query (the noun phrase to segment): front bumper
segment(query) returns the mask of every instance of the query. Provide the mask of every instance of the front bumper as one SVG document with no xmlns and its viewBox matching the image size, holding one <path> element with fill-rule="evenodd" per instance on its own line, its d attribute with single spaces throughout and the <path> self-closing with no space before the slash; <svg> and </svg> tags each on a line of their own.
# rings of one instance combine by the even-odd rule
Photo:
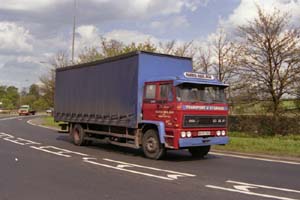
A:
<svg viewBox="0 0 300 200">
<path fill-rule="evenodd" d="M 203 138 L 199 137 L 195 138 L 180 138 L 179 141 L 179 147 L 181 148 L 192 147 L 201 146 L 218 145 L 223 145 L 228 143 L 229 141 L 229 137 L 227 136 L 223 136 L 225 137 L 213 137 Z"/>
</svg>

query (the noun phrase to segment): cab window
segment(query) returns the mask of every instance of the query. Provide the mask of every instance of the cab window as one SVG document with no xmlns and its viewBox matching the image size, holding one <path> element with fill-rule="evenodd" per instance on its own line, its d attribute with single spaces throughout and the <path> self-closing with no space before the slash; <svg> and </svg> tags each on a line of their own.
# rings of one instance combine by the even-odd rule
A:
<svg viewBox="0 0 300 200">
<path fill-rule="evenodd" d="M 145 94 L 145 99 L 155 99 L 156 93 L 156 85 L 152 84 L 148 85 L 146 85 Z"/>
<path fill-rule="evenodd" d="M 173 101 L 173 95 L 172 88 L 172 84 L 163 84 L 159 86 L 160 90 L 159 95 L 160 93 L 160 100 L 164 100 Z"/>
</svg>

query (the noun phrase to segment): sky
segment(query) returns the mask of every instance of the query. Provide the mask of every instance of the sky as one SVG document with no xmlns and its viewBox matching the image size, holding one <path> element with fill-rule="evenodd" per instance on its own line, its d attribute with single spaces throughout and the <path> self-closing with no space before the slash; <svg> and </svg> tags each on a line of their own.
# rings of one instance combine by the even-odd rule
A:
<svg viewBox="0 0 300 200">
<path fill-rule="evenodd" d="M 0 85 L 13 85 L 21 89 L 39 81 L 39 77 L 47 72 L 50 67 L 49 60 L 58 52 L 64 51 L 71 55 L 73 17 L 76 13 L 76 29 L 75 54 L 85 47 L 98 46 L 100 35 L 110 39 L 116 39 L 125 43 L 138 42 L 149 40 L 155 43 L 176 40 L 182 42 L 194 41 L 204 42 L 221 27 L 232 30 L 254 18 L 256 14 L 256 4 L 268 11 L 276 8 L 290 13 L 292 23 L 296 26 L 300 26 L 300 0 L 77 0 L 76 12 L 74 12 L 74 0 L 0 0 Z"/>
</svg>

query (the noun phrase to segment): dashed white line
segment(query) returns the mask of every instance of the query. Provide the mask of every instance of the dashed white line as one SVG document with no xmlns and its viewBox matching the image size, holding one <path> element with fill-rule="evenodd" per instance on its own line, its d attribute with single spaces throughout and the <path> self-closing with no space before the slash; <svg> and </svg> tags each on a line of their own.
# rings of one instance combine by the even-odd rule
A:
<svg viewBox="0 0 300 200">
<path fill-rule="evenodd" d="M 229 180 L 225 182 L 231 183 L 244 185 L 248 186 L 252 186 L 262 188 L 276 190 L 283 191 L 287 192 L 300 193 L 300 191 L 296 190 L 289 189 L 285 188 L 274 187 L 263 185 L 254 184 L 242 182 Z"/>
<path fill-rule="evenodd" d="M 53 154 L 64 157 L 68 157 L 68 158 L 72 156 L 68 155 L 69 154 L 73 154 L 81 156 L 87 156 L 89 155 L 78 152 L 72 151 L 65 149 L 60 148 L 52 146 L 45 146 L 39 147 L 31 146 L 29 147 L 40 151 L 46 152 L 52 154 Z"/>
<path fill-rule="evenodd" d="M 99 163 L 94 161 L 93 162 L 94 158 L 91 158 L 91 161 L 89 158 L 85 158 L 84 161 L 84 162 L 89 163 L 91 164 L 100 166 L 113 169 L 117 170 L 124 171 L 132 173 L 146 176 L 151 177 L 152 177 L 165 180 L 174 180 L 173 178 L 163 177 L 165 176 L 160 176 L 148 173 L 146 173 L 138 171 L 126 169 L 124 168 L 120 168 L 113 166 L 101 163 Z"/>
<path fill-rule="evenodd" d="M 247 195 L 258 196 L 268 198 L 283 200 L 298 200 L 300 199 L 295 199 L 291 198 L 283 197 L 272 195 L 258 193 L 247 191 L 239 190 L 228 188 L 222 187 L 211 185 L 206 185 L 206 187 L 220 190 L 228 191 L 238 193 L 249 194 Z"/>
<path fill-rule="evenodd" d="M 164 172 L 178 174 L 180 175 L 193 177 L 196 176 L 196 175 L 185 173 L 175 171 L 167 170 L 151 167 L 140 165 L 128 163 L 126 162 L 118 161 L 110 159 L 104 158 L 103 160 L 116 163 L 126 165 L 128 165 L 140 168 L 149 169 L 151 170 Z"/>
</svg>

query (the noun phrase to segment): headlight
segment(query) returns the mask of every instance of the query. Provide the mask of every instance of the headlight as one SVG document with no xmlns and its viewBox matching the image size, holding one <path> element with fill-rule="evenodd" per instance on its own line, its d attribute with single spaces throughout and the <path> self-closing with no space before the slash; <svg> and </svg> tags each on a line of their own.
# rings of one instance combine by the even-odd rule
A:
<svg viewBox="0 0 300 200">
<path fill-rule="evenodd" d="M 192 133 L 189 131 L 186 133 L 187 137 L 192 137 Z"/>
<path fill-rule="evenodd" d="M 221 131 L 218 131 L 216 132 L 217 136 L 221 136 Z"/>
<path fill-rule="evenodd" d="M 187 136 L 186 132 L 182 131 L 184 132 L 181 132 L 181 137 L 184 138 Z"/>
<path fill-rule="evenodd" d="M 226 131 L 224 130 L 222 130 L 222 136 L 225 136 L 226 135 Z"/>
</svg>

